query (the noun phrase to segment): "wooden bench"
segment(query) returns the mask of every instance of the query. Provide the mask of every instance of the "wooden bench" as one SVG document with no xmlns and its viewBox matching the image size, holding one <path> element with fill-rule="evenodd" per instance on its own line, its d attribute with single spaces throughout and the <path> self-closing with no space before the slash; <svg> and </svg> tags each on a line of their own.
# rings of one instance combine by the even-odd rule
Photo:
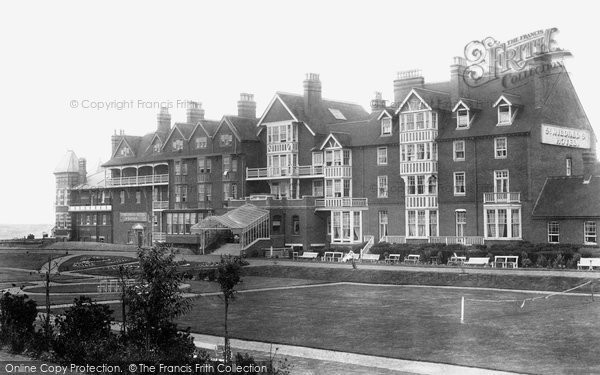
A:
<svg viewBox="0 0 600 375">
<path fill-rule="evenodd" d="M 401 258 L 400 254 L 389 254 L 389 256 L 385 259 L 386 263 L 390 263 L 394 264 L 395 263 L 399 263 Z"/>
<path fill-rule="evenodd" d="M 464 265 L 469 266 L 481 266 L 485 267 L 488 265 L 490 258 L 488 257 L 470 257 L 465 263 L 464 261 Z"/>
<path fill-rule="evenodd" d="M 341 261 L 344 255 L 343 252 L 325 252 L 323 257 L 322 258 L 323 261 L 331 261 L 335 262 L 336 261 Z"/>
<path fill-rule="evenodd" d="M 581 270 L 581 269 L 585 269 L 592 270 L 596 268 L 600 268 L 600 258 L 582 258 L 578 261 L 577 266 L 577 268 Z"/>
<path fill-rule="evenodd" d="M 495 256 L 494 262 L 492 263 L 492 267 L 497 268 L 518 268 L 518 256 Z"/>
<path fill-rule="evenodd" d="M 318 255 L 320 255 L 316 252 L 306 252 L 306 251 L 301 254 L 302 255 L 297 255 L 296 259 L 307 259 L 314 260 L 318 259 Z"/>
<path fill-rule="evenodd" d="M 360 259 L 361 263 L 363 261 L 378 262 L 380 258 L 380 255 L 378 254 L 363 254 Z"/>
<path fill-rule="evenodd" d="M 463 265 L 466 261 L 467 260 L 466 256 L 454 256 L 450 257 L 447 263 L 447 265 Z"/>
<path fill-rule="evenodd" d="M 419 263 L 420 259 L 420 255 L 413 254 L 409 254 L 408 256 L 404 258 L 404 263 L 415 264 Z"/>
</svg>

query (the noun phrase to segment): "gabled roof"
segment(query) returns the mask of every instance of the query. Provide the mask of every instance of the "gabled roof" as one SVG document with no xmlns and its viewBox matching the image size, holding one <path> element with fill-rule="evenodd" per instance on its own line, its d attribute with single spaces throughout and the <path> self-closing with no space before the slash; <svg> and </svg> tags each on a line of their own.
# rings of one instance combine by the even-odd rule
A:
<svg viewBox="0 0 600 375">
<path fill-rule="evenodd" d="M 383 109 L 377 118 L 377 120 L 381 120 L 384 116 L 391 118 L 393 118 L 394 114 L 394 111 L 390 109 Z"/>
<path fill-rule="evenodd" d="M 320 144 L 319 150 L 321 150 L 325 147 L 328 142 L 333 141 L 336 146 L 334 147 L 347 147 L 351 145 L 351 138 L 348 133 L 336 132 L 330 132 Z"/>
<path fill-rule="evenodd" d="M 171 130 L 164 143 L 163 142 L 162 150 L 164 150 L 167 146 L 171 138 L 175 133 L 176 131 L 181 135 L 182 139 L 187 141 L 191 135 L 192 132 L 194 128 L 194 125 L 185 123 L 176 123 Z"/>
<path fill-rule="evenodd" d="M 190 136 L 190 142 L 193 135 L 194 136 L 198 131 L 202 131 L 207 137 L 213 137 L 220 123 L 219 121 L 213 120 L 200 120 L 196 125 L 193 130 Z"/>
<path fill-rule="evenodd" d="M 505 101 L 508 105 L 518 106 L 522 105 L 522 102 L 519 96 L 506 93 L 502 95 L 498 98 L 498 100 L 491 106 L 495 108 L 501 101 Z"/>
<path fill-rule="evenodd" d="M 215 131 L 213 136 L 216 135 L 221 128 L 224 124 L 229 127 L 232 132 L 240 142 L 247 141 L 258 141 L 256 126 L 257 120 L 255 119 L 248 118 L 230 115 L 223 116 L 223 117 Z"/>
<path fill-rule="evenodd" d="M 115 149 L 113 154 L 112 157 L 116 157 L 116 156 L 123 145 L 126 145 L 130 150 L 133 157 L 137 155 L 136 151 L 137 147 L 140 143 L 142 137 L 136 136 L 123 135 L 120 141 Z"/>
<path fill-rule="evenodd" d="M 78 159 L 75 153 L 70 149 L 63 157 L 56 167 L 54 171 L 55 174 L 60 173 L 76 173 L 79 171 L 78 166 Z"/>
<path fill-rule="evenodd" d="M 163 141 L 160 136 L 160 132 L 159 134 L 158 132 L 153 134 L 151 139 L 147 146 L 144 149 L 145 152 L 149 152 L 148 151 L 152 152 L 154 150 L 150 150 L 150 149 L 153 145 L 154 144 L 156 139 L 158 139 L 158 143 L 159 141 L 162 149 Z M 144 143 L 146 142 L 141 142 Z"/>
<path fill-rule="evenodd" d="M 278 96 L 296 119 L 305 123 L 313 134 L 320 133 L 328 133 L 325 124 L 330 124 L 367 119 L 369 117 L 369 113 L 365 111 L 363 107 L 354 103 L 324 99 L 320 100 L 320 105 L 316 108 L 306 109 L 303 95 L 278 92 Z M 340 111 L 346 119 L 344 120 L 336 118 L 330 109 L 334 109 Z"/>
<path fill-rule="evenodd" d="M 380 120 L 382 109 L 381 112 L 375 112 L 369 115 L 369 118 L 364 120 L 341 123 L 331 124 L 326 125 L 328 130 L 338 138 L 341 138 L 340 134 L 344 134 L 343 142 L 348 143 L 348 146 L 355 147 L 366 146 L 393 145 L 399 143 L 398 130 L 398 125 L 397 121 L 392 120 L 392 134 L 388 136 L 381 136 L 381 122 Z"/>
<path fill-rule="evenodd" d="M 585 218 L 600 217 L 600 199 L 596 199 L 600 196 L 600 176 L 588 177 L 589 183 L 583 183 L 587 180 L 581 176 L 574 177 L 553 177 L 547 178 L 545 183 L 534 207 L 532 216 L 536 217 L 575 218 Z"/>
</svg>

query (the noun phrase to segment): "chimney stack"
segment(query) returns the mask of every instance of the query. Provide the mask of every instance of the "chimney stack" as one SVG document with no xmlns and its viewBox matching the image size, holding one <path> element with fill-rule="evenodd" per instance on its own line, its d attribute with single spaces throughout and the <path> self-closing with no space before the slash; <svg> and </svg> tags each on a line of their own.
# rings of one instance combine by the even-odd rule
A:
<svg viewBox="0 0 600 375">
<path fill-rule="evenodd" d="M 380 110 L 385 109 L 386 105 L 386 101 L 382 99 L 382 93 L 380 92 L 375 92 L 375 97 L 371 102 L 371 112 L 373 113 Z"/>
<path fill-rule="evenodd" d="M 186 112 L 187 118 L 187 123 L 195 125 L 196 124 L 201 120 L 203 120 L 205 112 L 202 108 L 202 103 L 193 101 L 188 101 L 187 104 L 187 108 Z"/>
<path fill-rule="evenodd" d="M 397 73 L 397 77 L 394 81 L 394 103 L 400 104 L 405 98 L 412 88 L 418 87 L 422 87 L 424 84 L 424 78 L 422 74 L 421 70 L 416 69 L 414 70 L 403 71 Z"/>
<path fill-rule="evenodd" d="M 584 179 L 588 179 L 591 176 L 598 173 L 599 166 L 597 161 L 595 151 L 587 151 L 582 153 L 583 165 L 583 171 Z"/>
<path fill-rule="evenodd" d="M 237 103 L 238 109 L 238 116 L 241 117 L 255 119 L 256 117 L 256 103 L 254 100 L 254 95 L 247 93 L 240 93 L 240 99 Z"/>
<path fill-rule="evenodd" d="M 111 147 L 112 153 L 113 154 L 114 154 L 119 143 L 120 139 L 121 138 L 117 135 L 117 131 L 118 130 L 114 129 L 114 133 L 111 137 L 111 143 L 112 149 Z"/>
<path fill-rule="evenodd" d="M 454 57 L 452 65 L 450 67 L 450 90 L 451 106 L 453 107 L 461 98 L 466 96 L 466 84 L 464 80 L 464 74 L 467 64 L 465 58 L 459 57 Z"/>
<path fill-rule="evenodd" d="M 87 174 L 86 165 L 86 159 L 84 158 L 79 158 L 78 161 L 78 166 L 79 182 L 82 184 L 87 182 L 86 179 Z"/>
<path fill-rule="evenodd" d="M 168 107 L 161 107 L 159 114 L 157 116 L 157 131 L 163 133 L 167 133 L 170 131 L 171 125 L 171 116 L 168 111 Z"/>
<path fill-rule="evenodd" d="M 304 89 L 304 98 L 305 110 L 309 111 L 313 108 L 318 108 L 320 104 L 322 98 L 321 83 L 319 78 L 319 74 L 313 73 L 307 73 L 306 78 L 303 83 Z"/>
</svg>

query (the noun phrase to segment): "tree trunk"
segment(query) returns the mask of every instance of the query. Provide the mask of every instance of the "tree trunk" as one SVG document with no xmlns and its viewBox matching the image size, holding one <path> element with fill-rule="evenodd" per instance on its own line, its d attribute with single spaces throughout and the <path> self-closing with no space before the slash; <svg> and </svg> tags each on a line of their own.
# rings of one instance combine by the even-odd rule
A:
<svg viewBox="0 0 600 375">
<path fill-rule="evenodd" d="M 227 365 L 231 362 L 231 355 L 229 339 L 228 332 L 228 309 L 229 301 L 227 297 L 225 297 L 224 300 L 225 307 L 224 320 L 224 360 Z"/>
</svg>

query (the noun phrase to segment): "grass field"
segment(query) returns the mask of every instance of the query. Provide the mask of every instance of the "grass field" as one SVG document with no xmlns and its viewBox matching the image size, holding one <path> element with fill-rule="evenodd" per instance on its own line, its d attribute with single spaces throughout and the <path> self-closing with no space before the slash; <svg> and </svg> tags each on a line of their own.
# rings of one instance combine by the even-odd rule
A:
<svg viewBox="0 0 600 375">
<path fill-rule="evenodd" d="M 283 343 L 367 354 L 542 374 L 577 373 L 600 373 L 600 358 L 597 354 L 600 338 L 596 323 L 600 317 L 600 301 L 592 302 L 589 297 L 556 297 L 527 304 L 521 309 L 519 303 L 479 303 L 467 301 L 466 324 L 460 324 L 460 296 L 472 299 L 525 299 L 533 295 L 492 291 L 461 291 L 453 289 L 404 287 L 396 286 L 330 285 L 306 288 L 246 293 L 240 293 L 230 309 L 230 332 L 234 337 L 268 342 Z M 182 327 L 190 326 L 192 331 L 218 335 L 222 333 L 222 302 L 216 297 L 203 297 L 195 302 L 194 310 L 179 321 Z"/>
<path fill-rule="evenodd" d="M 27 269 L 32 270 L 39 270 L 43 264 L 47 263 L 49 259 L 49 254 L 45 253 L 35 253 L 23 251 L 17 251 L 9 253 L 0 253 L 0 267 L 15 268 Z M 55 255 L 51 258 L 55 260 L 59 258 Z"/>
</svg>

